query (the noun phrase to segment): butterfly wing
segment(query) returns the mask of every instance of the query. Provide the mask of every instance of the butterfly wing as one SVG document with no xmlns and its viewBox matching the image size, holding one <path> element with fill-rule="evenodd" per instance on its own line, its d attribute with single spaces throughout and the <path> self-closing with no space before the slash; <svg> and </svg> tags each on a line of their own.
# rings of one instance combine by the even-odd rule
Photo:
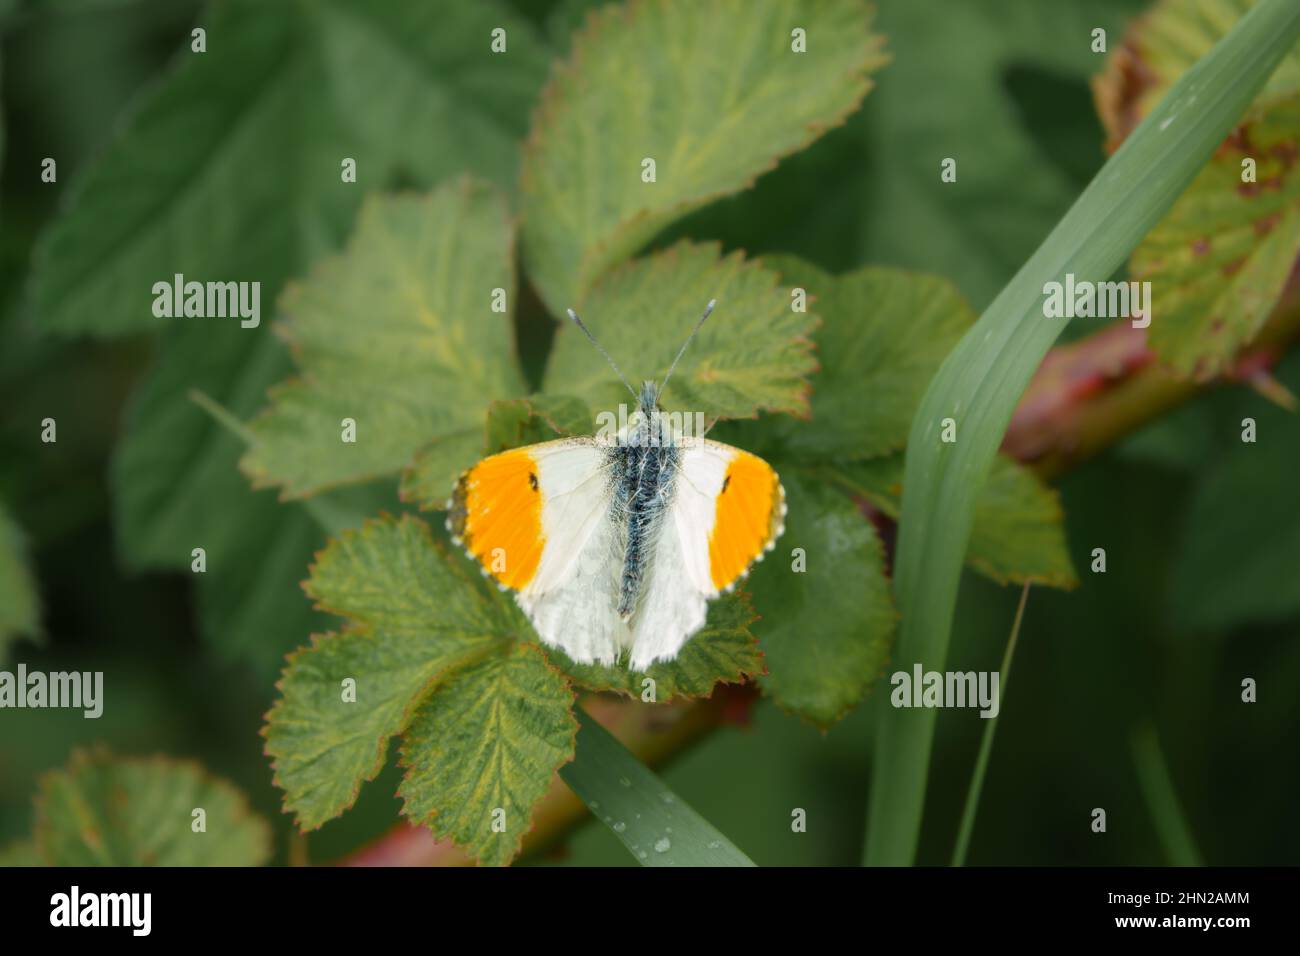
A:
<svg viewBox="0 0 1300 956">
<path fill-rule="evenodd" d="M 448 504 L 447 527 L 455 539 L 501 587 L 514 590 L 516 601 L 529 617 L 543 642 L 560 648 L 577 661 L 612 664 L 628 639 L 627 628 L 616 613 L 621 562 L 615 525 L 610 521 L 612 466 L 607 446 L 590 438 L 569 438 L 515 449 L 484 459 L 462 475 Z"/>
<path fill-rule="evenodd" d="M 672 499 L 659 534 L 642 599 L 632 623 L 630 667 L 643 671 L 655 661 L 673 659 L 689 637 L 705 625 L 708 600 L 733 589 L 783 532 L 786 509 L 784 492 L 776 472 L 763 459 L 732 446 L 698 438 L 681 443 Z"/>
</svg>

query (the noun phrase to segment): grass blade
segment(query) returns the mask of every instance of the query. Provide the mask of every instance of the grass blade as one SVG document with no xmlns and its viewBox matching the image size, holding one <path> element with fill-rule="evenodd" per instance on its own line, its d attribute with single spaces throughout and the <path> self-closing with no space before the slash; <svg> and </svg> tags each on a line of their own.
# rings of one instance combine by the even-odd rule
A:
<svg viewBox="0 0 1300 956">
<path fill-rule="evenodd" d="M 1162 846 L 1171 865 L 1180 866 L 1203 866 L 1204 862 L 1191 831 L 1178 798 L 1154 728 L 1145 724 L 1133 733 L 1131 743 L 1140 786 Z"/>
<path fill-rule="evenodd" d="M 1001 709 L 999 705 L 998 714 L 987 721 L 970 783 L 951 864 L 956 867 L 964 866 L 989 758 Z M 1023 588 L 1000 670 L 999 691 L 1001 698 L 1005 699 L 1010 667 L 1014 654 L 1030 588 L 1030 582 L 1026 582 Z"/>
<path fill-rule="evenodd" d="M 1094 282 L 1109 278 L 1182 192 L 1231 129 L 1300 33 L 1300 5 L 1293 0 L 1261 0 L 1214 49 L 1189 70 L 1103 167 L 1079 199 L 944 362 L 921 403 L 909 438 L 894 582 L 901 621 L 895 656 L 898 668 L 944 669 L 963 558 L 970 536 L 974 504 L 1016 404 L 1034 372 L 1068 320 L 1043 316 L 1043 284 L 1063 280 L 1067 272 Z M 881 695 L 864 860 L 871 865 L 908 865 L 914 861 L 920 831 L 936 710 L 890 708 L 887 695 Z M 940 442 L 941 423 L 948 417 L 957 421 L 957 441 Z"/>
<path fill-rule="evenodd" d="M 644 866 L 754 866 L 753 862 L 709 823 L 668 789 L 661 780 L 580 707 L 574 711 L 580 722 L 574 761 L 559 770 L 563 780 Z"/>
</svg>

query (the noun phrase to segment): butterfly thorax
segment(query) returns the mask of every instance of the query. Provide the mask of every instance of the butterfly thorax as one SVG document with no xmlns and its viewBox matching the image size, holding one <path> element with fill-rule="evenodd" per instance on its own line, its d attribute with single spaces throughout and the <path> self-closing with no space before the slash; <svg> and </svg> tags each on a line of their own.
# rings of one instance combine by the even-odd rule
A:
<svg viewBox="0 0 1300 956">
<path fill-rule="evenodd" d="M 679 451 L 670 432 L 663 428 L 656 403 L 657 391 L 653 383 L 647 382 L 640 393 L 637 422 L 620 436 L 620 441 L 611 451 L 615 466 L 614 499 L 609 517 L 619 526 L 619 539 L 624 543 L 618 612 L 625 621 L 634 613 L 663 520 L 671 501 L 679 460 Z"/>
</svg>

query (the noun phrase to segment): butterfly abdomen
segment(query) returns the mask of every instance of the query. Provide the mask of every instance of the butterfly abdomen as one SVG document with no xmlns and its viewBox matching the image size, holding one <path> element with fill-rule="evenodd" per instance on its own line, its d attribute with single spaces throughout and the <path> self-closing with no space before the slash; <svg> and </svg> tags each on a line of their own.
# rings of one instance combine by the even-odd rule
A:
<svg viewBox="0 0 1300 956">
<path fill-rule="evenodd" d="M 625 546 L 617 612 L 625 622 L 635 611 L 650 560 L 671 499 L 678 463 L 678 450 L 671 445 L 633 446 L 619 447 L 619 471 L 611 517 L 625 529 Z"/>
</svg>

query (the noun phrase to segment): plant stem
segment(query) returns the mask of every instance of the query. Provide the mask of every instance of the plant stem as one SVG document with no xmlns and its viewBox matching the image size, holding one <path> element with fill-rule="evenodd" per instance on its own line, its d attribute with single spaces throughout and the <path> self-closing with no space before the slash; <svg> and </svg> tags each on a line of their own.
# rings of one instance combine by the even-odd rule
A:
<svg viewBox="0 0 1300 956">
<path fill-rule="evenodd" d="M 1155 418 L 1206 391 L 1235 379 L 1245 381 L 1262 368 L 1267 368 L 1300 339 L 1300 272 L 1295 273 L 1259 335 L 1234 361 L 1235 374 L 1204 383 L 1181 377 L 1159 364 L 1146 343 L 1146 333 L 1121 322 L 1073 343 L 1050 350 L 1015 410 L 1000 450 L 1032 466 L 1041 477 L 1050 478 L 1072 469 Z"/>
<path fill-rule="evenodd" d="M 984 731 L 962 815 L 959 831 L 953 854 L 952 865 L 957 867 L 964 866 L 990 754 L 1001 709 L 1000 703 L 998 714 L 989 719 Z M 1009 672 L 1014 654 L 1030 588 L 1030 582 L 1026 582 L 1023 587 L 1009 638 L 1000 669 L 999 682 L 1000 699 L 1004 699 L 1009 680 Z"/>
</svg>

